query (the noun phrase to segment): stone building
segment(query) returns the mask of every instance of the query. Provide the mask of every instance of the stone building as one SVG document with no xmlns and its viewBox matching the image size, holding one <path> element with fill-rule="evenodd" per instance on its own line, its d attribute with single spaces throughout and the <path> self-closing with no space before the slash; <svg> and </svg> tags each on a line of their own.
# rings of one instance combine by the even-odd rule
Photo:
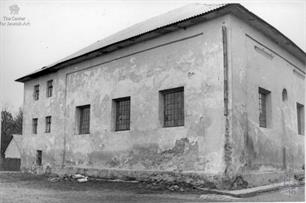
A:
<svg viewBox="0 0 306 203">
<path fill-rule="evenodd" d="M 208 182 L 216 182 L 224 177 L 236 177 L 242 175 L 246 180 L 254 173 L 259 180 L 258 174 L 281 174 L 287 170 L 300 170 L 304 162 L 304 137 L 305 53 L 289 39 L 269 24 L 239 4 L 212 5 L 192 4 L 153 18 L 128 28 L 93 44 L 59 61 L 16 80 L 24 83 L 24 104 L 22 170 L 34 170 L 42 172 L 47 168 L 57 172 L 81 172 L 92 176 L 145 178 L 155 174 L 171 174 L 178 177 L 199 177 Z"/>
</svg>

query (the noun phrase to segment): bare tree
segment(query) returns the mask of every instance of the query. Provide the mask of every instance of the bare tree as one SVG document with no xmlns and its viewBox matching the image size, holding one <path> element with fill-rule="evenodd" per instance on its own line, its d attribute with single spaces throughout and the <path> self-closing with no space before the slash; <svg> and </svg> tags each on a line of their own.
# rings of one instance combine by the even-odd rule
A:
<svg viewBox="0 0 306 203">
<path fill-rule="evenodd" d="M 13 134 L 22 134 L 22 127 L 23 117 L 23 113 L 22 108 L 19 108 L 19 110 L 15 116 L 14 119 L 14 123 Z"/>
</svg>

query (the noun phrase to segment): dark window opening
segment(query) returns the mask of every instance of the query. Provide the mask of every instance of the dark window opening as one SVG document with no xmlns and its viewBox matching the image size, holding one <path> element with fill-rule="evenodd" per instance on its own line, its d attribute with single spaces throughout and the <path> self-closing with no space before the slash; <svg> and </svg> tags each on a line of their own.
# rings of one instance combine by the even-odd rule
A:
<svg viewBox="0 0 306 203">
<path fill-rule="evenodd" d="M 79 116 L 79 122 L 78 124 L 79 134 L 89 134 L 90 132 L 90 105 L 87 105 L 83 106 L 77 107 L 77 111 Z"/>
<path fill-rule="evenodd" d="M 282 92 L 282 101 L 287 101 L 288 99 L 287 90 L 284 88 Z"/>
<path fill-rule="evenodd" d="M 33 94 L 34 100 L 39 100 L 39 85 L 35 85 L 34 88 L 34 93 Z"/>
<path fill-rule="evenodd" d="M 303 135 L 304 135 L 304 129 L 305 131 L 304 126 L 304 105 L 297 103 L 297 120 L 298 130 L 298 134 Z"/>
<path fill-rule="evenodd" d="M 163 110 L 163 126 L 166 127 L 184 126 L 184 87 L 181 87 L 177 88 L 160 91 L 162 98 L 162 102 L 163 102 L 162 106 Z"/>
<path fill-rule="evenodd" d="M 45 128 L 45 132 L 48 133 L 52 132 L 51 131 L 51 116 L 47 116 L 45 119 L 46 124 Z"/>
<path fill-rule="evenodd" d="M 53 80 L 49 80 L 48 82 L 47 80 L 47 97 L 51 97 L 52 96 L 53 86 Z"/>
<path fill-rule="evenodd" d="M 42 164 L 42 151 L 41 150 L 37 150 L 36 155 L 36 164 L 39 166 L 43 165 Z"/>
<path fill-rule="evenodd" d="M 267 127 L 268 111 L 268 96 L 270 95 L 270 91 L 266 90 L 262 88 L 259 88 L 259 126 L 265 128 Z"/>
<path fill-rule="evenodd" d="M 126 97 L 124 98 L 115 99 L 114 101 L 115 103 L 115 124 L 115 130 L 117 131 L 130 130 L 130 97 Z"/>
<path fill-rule="evenodd" d="M 38 120 L 38 118 L 33 118 L 32 121 L 32 132 L 33 134 L 37 134 Z"/>
</svg>

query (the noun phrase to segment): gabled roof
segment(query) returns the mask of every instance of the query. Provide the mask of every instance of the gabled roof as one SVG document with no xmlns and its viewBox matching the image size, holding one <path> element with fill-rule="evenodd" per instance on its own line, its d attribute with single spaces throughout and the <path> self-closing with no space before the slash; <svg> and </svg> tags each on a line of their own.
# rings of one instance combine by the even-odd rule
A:
<svg viewBox="0 0 306 203">
<path fill-rule="evenodd" d="M 16 134 L 11 135 L 13 136 L 13 137 L 10 142 L 5 151 L 5 154 L 6 158 L 20 158 L 22 143 L 22 135 Z"/>
<path fill-rule="evenodd" d="M 127 28 L 86 47 L 71 55 L 54 63 L 37 70 L 34 72 L 15 80 L 22 83 L 42 75 L 54 72 L 69 65 L 88 59 L 96 57 L 133 44 L 177 30 L 202 22 L 230 13 L 240 18 L 263 33 L 305 64 L 306 53 L 302 50 L 293 42 L 272 26 L 239 4 L 206 4 L 197 3 L 193 4 L 190 4 L 184 7 L 170 11 L 162 15 L 154 17 L 150 19 Z"/>
</svg>

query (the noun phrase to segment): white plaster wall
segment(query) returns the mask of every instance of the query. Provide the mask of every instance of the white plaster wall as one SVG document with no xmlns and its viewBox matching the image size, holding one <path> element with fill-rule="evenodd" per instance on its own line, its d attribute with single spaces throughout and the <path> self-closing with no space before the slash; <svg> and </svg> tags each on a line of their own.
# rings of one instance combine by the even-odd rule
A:
<svg viewBox="0 0 306 203">
<path fill-rule="evenodd" d="M 22 167 L 28 168 L 35 164 L 35 154 L 37 149 L 43 150 L 43 165 L 61 166 L 63 158 L 65 166 L 76 166 L 140 170 L 172 170 L 199 171 L 209 173 L 222 173 L 224 169 L 223 157 L 224 137 L 223 92 L 223 67 L 222 36 L 221 27 L 226 18 L 217 19 L 178 31 L 128 47 L 118 50 L 109 54 L 68 67 L 57 72 L 25 83 L 24 122 L 24 154 L 22 160 Z M 185 125 L 181 127 L 163 128 L 158 117 L 158 91 L 179 86 L 184 86 L 185 106 Z M 112 131 L 111 107 L 112 99 L 126 96 L 131 96 L 131 131 L 116 132 Z M 77 135 L 75 127 L 75 106 L 91 104 L 91 112 L 90 135 Z M 54 96 L 50 98 L 45 97 L 46 82 L 50 79 L 54 79 Z M 44 120 L 47 115 L 52 115 L 52 126 L 51 133 L 44 133 Z M 38 134 L 33 136 L 31 122 L 34 117 L 39 117 Z M 35 84 L 40 84 L 40 98 L 37 102 L 33 100 L 33 88 Z M 175 150 L 181 143 L 184 147 L 182 154 L 169 153 Z M 167 158 L 162 154 L 168 153 Z"/>
<path fill-rule="evenodd" d="M 235 170 L 260 170 L 263 168 L 273 168 L 276 170 L 282 170 L 285 156 L 287 168 L 301 169 L 301 167 L 304 162 L 304 136 L 297 134 L 297 118 L 296 101 L 304 105 L 305 89 L 305 77 L 297 74 L 292 70 L 296 70 L 287 60 L 296 66 L 305 71 L 305 65 L 269 39 L 240 20 L 235 17 L 231 17 L 231 55 L 233 75 L 233 122 L 234 156 Z M 272 106 L 271 110 L 272 122 L 267 128 L 259 128 L 259 122 L 258 86 L 271 91 L 271 102 Z M 282 102 L 282 89 L 286 87 L 288 94 L 288 101 Z M 271 58 L 255 50 L 255 45 L 273 57 Z M 286 148 L 286 156 L 283 155 L 283 148 Z"/>
</svg>

